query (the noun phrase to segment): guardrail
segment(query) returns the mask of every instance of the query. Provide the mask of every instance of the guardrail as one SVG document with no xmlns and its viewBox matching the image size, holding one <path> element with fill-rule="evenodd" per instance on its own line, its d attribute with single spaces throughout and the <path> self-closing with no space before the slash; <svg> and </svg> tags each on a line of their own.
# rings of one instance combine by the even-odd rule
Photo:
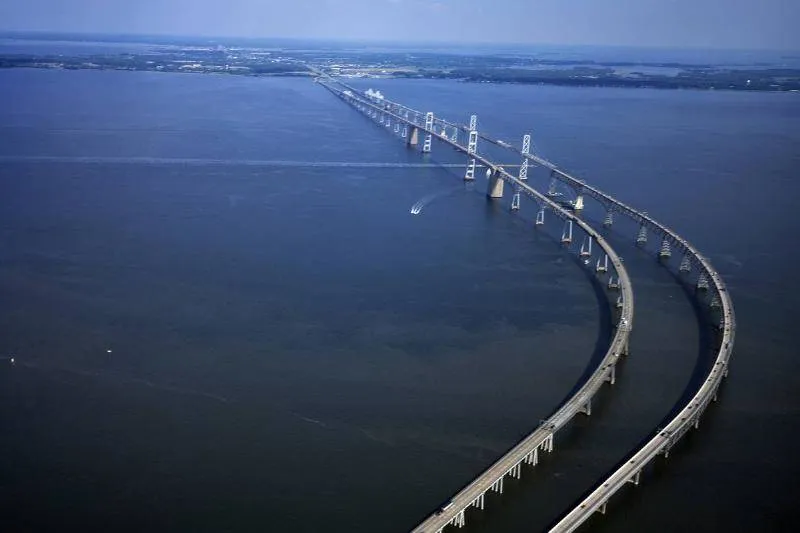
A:
<svg viewBox="0 0 800 533">
<path fill-rule="evenodd" d="M 441 141 L 474 158 L 486 167 L 499 178 L 514 185 L 517 189 L 543 206 L 547 206 L 561 219 L 582 229 L 590 239 L 594 239 L 607 256 L 619 279 L 620 299 L 620 318 L 608 350 L 593 372 L 584 382 L 579 389 L 533 431 L 453 497 L 448 504 L 425 519 L 413 532 L 418 533 L 440 531 L 449 524 L 463 526 L 465 521 L 465 510 L 471 506 L 483 509 L 485 493 L 491 490 L 502 492 L 502 482 L 505 476 L 520 477 L 522 463 L 535 465 L 538 461 L 538 450 L 553 452 L 553 435 L 579 413 L 590 414 L 591 400 L 605 382 L 614 382 L 616 364 L 619 357 L 627 352 L 629 335 L 633 325 L 634 307 L 633 291 L 629 276 L 620 258 L 602 236 L 584 221 L 507 172 L 500 166 L 476 153 L 468 154 L 467 148 L 439 133 L 401 115 L 399 111 L 414 110 L 389 102 L 375 102 L 362 96 L 353 88 L 340 89 L 325 81 L 320 81 L 323 86 L 350 104 L 379 112 L 407 125 L 429 134 Z M 387 109 L 389 104 L 395 107 Z"/>
</svg>

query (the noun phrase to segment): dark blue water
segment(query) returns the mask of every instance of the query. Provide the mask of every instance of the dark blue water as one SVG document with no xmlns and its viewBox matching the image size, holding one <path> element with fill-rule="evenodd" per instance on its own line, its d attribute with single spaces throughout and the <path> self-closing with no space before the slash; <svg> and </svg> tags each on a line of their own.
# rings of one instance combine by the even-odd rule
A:
<svg viewBox="0 0 800 533">
<path fill-rule="evenodd" d="M 465 188 L 459 170 L 440 168 L 363 168 L 319 162 L 423 162 L 422 157 L 309 81 L 137 73 L 12 70 L 0 73 L 0 322 L 2 362 L 0 369 L 0 492 L 3 531 L 73 528 L 108 530 L 406 531 L 534 426 L 572 387 L 607 336 L 605 302 L 582 267 L 552 239 L 560 227 L 536 234 L 530 225 L 531 205 L 517 217 L 483 199 L 484 180 Z M 741 325 L 732 372 L 721 399 L 685 447 L 593 527 L 619 531 L 694 529 L 781 529 L 796 498 L 797 463 L 789 452 L 799 412 L 789 314 L 799 299 L 791 279 L 799 255 L 791 246 L 800 109 L 793 95 L 500 86 L 396 80 L 370 84 L 397 100 L 460 120 L 477 111 L 482 128 L 510 141 L 532 130 L 536 146 L 546 156 L 667 222 L 705 251 L 730 284 Z M 603 395 L 592 419 L 580 420 L 556 442 L 557 453 L 475 521 L 473 531 L 541 530 L 655 426 L 682 394 L 709 345 L 691 300 L 670 273 L 630 245 L 634 229 L 620 223 L 611 236 L 634 277 L 638 311 L 631 355 L 614 390 Z M 428 162 L 460 161 L 458 155 L 436 148 Z M 417 217 L 408 211 L 421 198 L 431 198 Z M 546 175 L 533 170 L 532 183 L 546 187 Z M 306 161 L 315 166 L 287 166 L 269 161 Z"/>
</svg>

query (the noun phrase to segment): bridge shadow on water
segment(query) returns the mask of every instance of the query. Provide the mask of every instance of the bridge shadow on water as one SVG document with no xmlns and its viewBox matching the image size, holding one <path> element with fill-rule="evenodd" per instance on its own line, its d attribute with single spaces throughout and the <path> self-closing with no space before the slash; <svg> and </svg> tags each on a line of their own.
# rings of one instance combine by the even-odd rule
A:
<svg viewBox="0 0 800 533">
<path fill-rule="evenodd" d="M 605 479 L 622 466 L 642 447 L 660 432 L 663 427 L 678 413 L 682 410 L 704 382 L 710 369 L 714 362 L 720 342 L 720 335 L 713 322 L 718 318 L 708 306 L 709 295 L 697 290 L 688 274 L 677 272 L 659 260 L 654 259 L 664 268 L 686 296 L 691 306 L 698 324 L 698 352 L 690 378 L 681 394 L 656 426 L 649 431 L 615 464 L 605 472 L 566 509 L 547 526 L 548 530 L 567 514 L 571 508 L 577 505 L 602 484 Z M 621 509 L 630 510 L 641 499 L 647 497 L 645 489 L 648 483 L 657 483 L 659 479 L 669 475 L 668 462 L 680 460 L 680 450 L 690 445 L 694 431 L 689 431 L 672 449 L 669 459 L 660 456 L 643 470 L 640 486 L 627 485 L 608 501 L 606 514 L 594 513 L 581 528 L 596 531 L 640 531 L 641 525 L 640 521 L 624 522 L 625 514 Z M 652 257 L 653 253 L 637 246 L 638 253 Z M 708 422 L 708 415 L 714 413 L 713 409 L 704 413 L 703 420 Z"/>
<path fill-rule="evenodd" d="M 597 304 L 599 315 L 599 327 L 593 350 L 581 375 L 572 387 L 552 410 L 548 412 L 545 418 L 549 417 L 569 401 L 573 394 L 587 382 L 607 353 L 615 331 L 614 325 L 619 315 L 615 307 L 616 298 L 609 296 L 604 278 L 594 272 L 593 262 L 586 266 L 574 249 L 575 242 L 569 245 L 561 244 L 560 236 L 549 232 L 546 224 L 544 229 L 540 226 L 534 226 L 532 220 L 528 220 L 520 216 L 513 217 L 517 223 L 523 224 L 528 228 L 533 227 L 534 241 L 551 245 L 563 251 L 565 256 L 584 273 L 591 285 Z M 488 213 L 494 216 L 501 213 L 508 216 L 508 207 L 488 198 L 486 204 Z M 604 388 L 597 395 L 598 400 L 605 397 Z M 623 356 L 618 364 L 618 371 L 625 359 Z M 593 410 L 595 405 L 593 401 Z"/>
<path fill-rule="evenodd" d="M 576 442 L 582 441 L 586 432 L 591 430 L 592 419 L 578 415 L 558 432 L 554 456 L 542 452 L 539 457 L 539 464 L 533 468 L 525 467 L 521 479 L 506 477 L 504 494 L 498 494 L 491 491 L 487 493 L 485 509 L 468 508 L 466 512 L 466 527 L 467 531 L 486 532 L 516 530 L 517 516 L 530 501 L 525 493 L 540 489 L 552 480 L 545 477 L 559 476 L 553 461 L 573 447 Z M 562 222 L 551 215 L 544 226 L 536 226 L 533 219 L 527 217 L 521 212 L 516 212 L 513 217 L 514 223 L 524 228 L 531 241 L 559 250 L 562 257 L 581 270 L 589 281 L 599 314 L 597 332 L 592 351 L 578 377 L 572 386 L 553 407 L 543 413 L 542 419 L 548 418 L 566 403 L 588 380 L 606 355 L 615 332 L 615 324 L 619 317 L 615 304 L 617 293 L 607 291 L 607 274 L 595 273 L 594 263 L 586 265 L 579 256 L 580 238 L 573 239 L 573 243 L 566 245 L 561 242 Z M 601 416 L 607 404 L 613 400 L 614 391 L 609 387 L 601 387 L 592 400 L 593 416 Z M 500 201 L 485 199 L 485 214 L 490 217 L 502 216 L 509 217 L 509 204 L 506 197 Z M 532 418 L 523 439 L 542 421 Z M 621 370 L 627 358 L 623 357 L 617 363 L 617 378 L 621 377 Z M 532 523 L 544 523 L 552 518 L 553 510 L 545 520 L 539 515 Z M 479 194 L 484 194 L 479 184 L 470 184 Z M 446 532 L 458 530 L 455 526 L 447 526 Z"/>
<path fill-rule="evenodd" d="M 552 517 L 561 517 L 590 493 L 644 444 L 652 438 L 687 403 L 704 381 L 709 367 L 713 362 L 718 341 L 713 310 L 709 310 L 706 294 L 696 291 L 690 275 L 679 273 L 669 265 L 661 264 L 688 299 L 698 324 L 697 354 L 688 382 L 667 412 L 654 427 L 642 430 L 640 440 L 634 435 L 629 449 L 613 454 L 619 458 L 611 467 L 600 465 L 593 475 L 590 488 L 574 479 L 566 484 L 559 471 L 573 469 L 590 436 L 604 432 L 602 418 L 621 391 L 614 391 L 614 387 L 602 387 L 592 399 L 592 417 L 577 416 L 558 432 L 555 455 L 541 454 L 539 466 L 526 470 L 521 479 L 506 478 L 506 495 L 488 492 L 485 510 L 467 509 L 467 529 L 471 531 L 509 531 L 518 529 L 520 514 L 530 515 L 532 528 L 549 523 L 547 530 L 558 521 Z M 606 354 L 613 336 L 619 315 L 615 305 L 616 293 L 609 294 L 606 288 L 606 274 L 595 273 L 593 262 L 586 266 L 576 250 L 580 237 L 574 239 L 572 244 L 566 246 L 560 242 L 561 223 L 551 217 L 544 227 L 536 225 L 518 211 L 512 219 L 524 227 L 531 240 L 561 249 L 571 262 L 585 273 L 593 290 L 599 314 L 599 326 L 593 350 L 581 374 L 572 387 L 544 418 L 549 417 L 561 407 L 586 383 Z M 596 515 L 587 522 L 593 530 L 617 531 L 626 527 L 614 514 L 614 509 L 632 506 L 645 493 L 632 485 L 622 490 L 609 501 L 609 515 Z M 544 490 L 557 479 L 560 486 L 554 486 L 553 501 L 534 512 L 529 508 L 531 492 Z M 665 459 L 659 458 L 643 472 L 642 485 L 665 475 Z M 507 197 L 499 201 L 486 198 L 486 216 L 509 216 Z M 659 262 L 652 250 L 631 246 L 639 261 L 648 262 L 654 267 Z M 464 185 L 467 191 L 483 195 L 481 179 Z M 624 379 L 625 355 L 616 363 L 617 380 Z M 692 436 L 690 431 L 674 448 L 675 453 L 691 443 Z M 582 217 L 594 227 L 600 227 L 600 221 Z M 618 412 L 621 406 L 615 406 L 613 416 L 625 416 Z M 615 231 L 612 240 L 617 240 L 623 234 Z M 540 421 L 531 420 L 531 430 Z M 462 179 L 448 169 L 455 179 Z M 445 531 L 456 531 L 451 525 Z"/>
<path fill-rule="evenodd" d="M 572 244 L 564 245 L 560 239 L 560 234 L 553 234 L 550 229 L 554 226 L 552 222 L 543 226 L 534 226 L 533 221 L 520 216 L 514 216 L 515 221 L 533 229 L 534 240 L 551 245 L 563 251 L 565 256 L 584 273 L 590 284 L 596 300 L 599 314 L 599 327 L 593 350 L 582 373 L 573 386 L 564 396 L 561 401 L 548 412 L 545 418 L 549 417 L 564 405 L 589 379 L 605 356 L 608 350 L 615 331 L 615 325 L 619 314 L 616 309 L 616 292 L 610 295 L 606 287 L 605 275 L 598 275 L 594 270 L 593 261 L 588 265 L 584 264 L 576 251 L 578 239 L 574 239 Z M 504 204 L 487 198 L 486 204 L 488 213 L 494 216 L 501 213 L 508 216 L 508 207 Z M 602 410 L 602 404 L 606 401 L 605 386 L 598 393 L 593 401 L 592 409 Z M 617 373 L 624 364 L 625 357 L 621 357 L 617 365 Z M 558 439 L 561 440 L 561 432 Z"/>
<path fill-rule="evenodd" d="M 554 455 L 541 454 L 539 466 L 523 471 L 522 479 L 506 478 L 506 494 L 487 493 L 486 509 L 482 510 L 467 509 L 467 529 L 471 531 L 518 531 L 524 520 L 529 526 L 523 529 L 535 531 L 542 526 L 552 527 L 561 517 L 590 493 L 609 475 L 625 462 L 684 406 L 705 380 L 709 366 L 713 363 L 718 343 L 718 334 L 714 325 L 715 313 L 708 308 L 708 297 L 695 289 L 692 276 L 676 272 L 675 268 L 662 264 L 687 298 L 698 323 L 697 355 L 688 381 L 667 412 L 654 427 L 642 430 L 643 437 L 639 440 L 626 440 L 626 444 L 634 443 L 613 456 L 622 457 L 611 464 L 612 458 L 593 471 L 590 467 L 583 475 L 592 475 L 590 489 L 574 469 L 583 470 L 581 454 L 592 445 L 587 439 L 609 432 L 602 419 L 616 399 L 618 404 L 611 411 L 612 419 L 623 415 L 625 399 L 618 396 L 626 391 L 629 396 L 632 391 L 613 390 L 621 385 L 602 387 L 592 399 L 592 417 L 577 416 L 558 432 Z M 607 293 L 604 276 L 595 272 L 592 264 L 586 266 L 572 247 L 567 247 L 570 260 L 586 272 L 597 300 L 600 317 L 600 326 L 594 349 L 580 377 L 551 413 L 556 411 L 586 382 L 608 350 L 618 316 L 615 306 L 616 293 Z M 637 530 L 624 525 L 624 514 L 613 510 L 630 507 L 647 492 L 642 490 L 651 480 L 655 482 L 663 475 L 668 475 L 663 458 L 659 458 L 643 471 L 640 487 L 628 486 L 609 501 L 608 515 L 597 514 L 589 519 L 590 529 L 600 531 Z M 550 223 L 548 229 L 534 231 L 535 239 L 563 248 L 559 235 L 552 235 L 555 224 Z M 652 250 L 631 246 L 627 253 L 637 254 L 637 261 L 648 262 L 654 269 L 659 262 Z M 500 202 L 487 201 L 487 210 L 495 215 L 508 208 Z M 679 456 L 681 448 L 691 444 L 693 432 L 689 432 L 673 449 Z M 627 355 L 617 362 L 617 380 L 623 379 Z M 538 494 L 536 501 L 541 503 L 535 510 L 530 507 L 533 494 Z M 529 227 L 530 221 L 518 216 L 518 221 Z M 594 227 L 598 227 L 598 221 L 586 220 Z M 540 501 L 541 496 L 547 497 L 549 501 Z M 615 232 L 614 241 L 621 236 Z M 451 527 L 445 531 L 456 531 Z"/>
</svg>

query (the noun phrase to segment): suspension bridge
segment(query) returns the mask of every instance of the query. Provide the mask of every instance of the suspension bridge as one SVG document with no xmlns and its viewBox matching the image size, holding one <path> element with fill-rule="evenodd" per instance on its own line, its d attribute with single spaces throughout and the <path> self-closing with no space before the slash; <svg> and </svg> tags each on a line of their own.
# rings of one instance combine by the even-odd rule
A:
<svg viewBox="0 0 800 533">
<path fill-rule="evenodd" d="M 465 154 L 464 180 L 475 180 L 477 169 L 485 169 L 488 181 L 487 196 L 492 199 L 502 199 L 506 182 L 512 189 L 511 210 L 521 210 L 523 197 L 533 201 L 537 208 L 535 226 L 544 226 L 546 212 L 551 212 L 561 225 L 561 242 L 568 246 L 580 239 L 579 257 L 604 281 L 610 293 L 616 294 L 613 337 L 605 355 L 573 394 L 517 444 L 410 531 L 414 533 L 440 533 L 449 526 L 465 527 L 469 508 L 484 509 L 488 491 L 503 493 L 504 478 L 520 478 L 524 469 L 536 467 L 541 454 L 554 452 L 556 433 L 579 414 L 590 416 L 593 398 L 605 383 L 615 384 L 616 364 L 629 352 L 629 338 L 634 322 L 634 295 L 630 278 L 620 257 L 599 232 L 579 217 L 587 198 L 597 201 L 605 211 L 603 227 L 611 227 L 617 215 L 630 218 L 638 225 L 635 243 L 642 246 L 651 238 L 659 239 L 658 258 L 667 265 L 674 253 L 682 255 L 678 270 L 682 276 L 697 275 L 693 282 L 712 312 L 718 315 L 719 342 L 715 360 L 702 384 L 693 396 L 662 429 L 606 478 L 597 483 L 585 498 L 563 514 L 551 528 L 551 533 L 576 531 L 594 512 L 605 513 L 608 500 L 629 483 L 639 485 L 642 471 L 660 455 L 668 456 L 670 450 L 690 429 L 699 427 L 699 421 L 709 404 L 717 399 L 721 382 L 726 377 L 734 342 L 736 323 L 732 301 L 723 280 L 701 253 L 673 230 L 641 212 L 562 170 L 553 163 L 530 151 L 530 135 L 524 135 L 520 148 L 478 132 L 476 115 L 471 116 L 469 124 L 450 122 L 429 112 L 422 112 L 389 100 L 378 92 L 364 92 L 318 71 L 315 81 L 412 147 L 421 146 L 422 153 L 431 153 L 435 141 Z M 560 182 L 573 191 L 575 199 L 567 203 L 560 200 L 553 186 L 543 194 L 528 184 L 527 174 L 529 163 L 549 169 L 552 183 Z M 477 150 L 479 142 L 501 148 L 514 155 L 520 163 L 513 165 L 498 164 Z M 516 176 L 505 169 L 512 166 L 517 169 Z"/>
</svg>

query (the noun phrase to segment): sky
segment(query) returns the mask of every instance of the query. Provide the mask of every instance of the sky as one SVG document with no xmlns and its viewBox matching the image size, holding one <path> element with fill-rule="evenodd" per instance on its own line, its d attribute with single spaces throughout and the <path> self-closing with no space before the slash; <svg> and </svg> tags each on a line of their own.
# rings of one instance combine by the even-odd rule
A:
<svg viewBox="0 0 800 533">
<path fill-rule="evenodd" d="M 800 0 L 0 0 L 0 30 L 23 30 L 267 38 L 274 37 L 428 42 L 577 44 L 747 49 L 800 50 L 800 32 L 795 29 L 800 20 Z"/>
</svg>

